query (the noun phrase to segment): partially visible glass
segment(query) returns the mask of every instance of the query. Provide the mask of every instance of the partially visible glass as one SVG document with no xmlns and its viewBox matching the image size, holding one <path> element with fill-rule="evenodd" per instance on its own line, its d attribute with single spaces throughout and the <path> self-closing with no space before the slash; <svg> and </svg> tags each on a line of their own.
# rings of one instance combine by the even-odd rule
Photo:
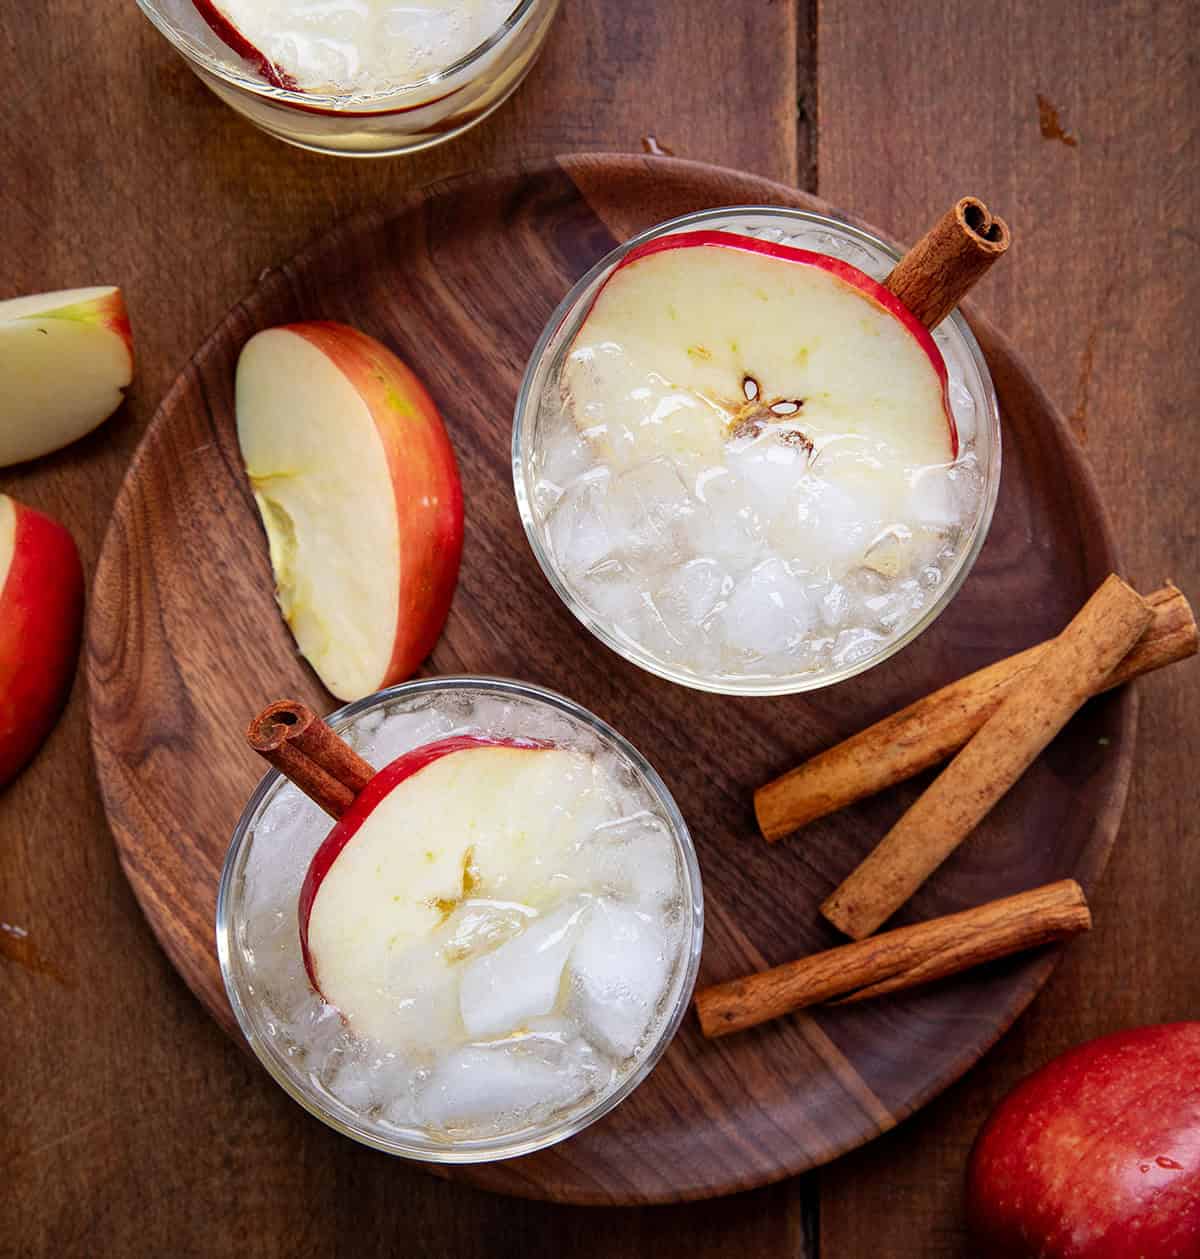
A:
<svg viewBox="0 0 1200 1259">
<path fill-rule="evenodd" d="M 277 770 L 268 772 L 249 799 L 229 845 L 218 889 L 215 938 L 225 989 L 243 1035 L 274 1080 L 308 1112 L 342 1134 L 387 1153 L 419 1161 L 444 1164 L 487 1162 L 526 1154 L 567 1139 L 612 1110 L 646 1079 L 672 1040 L 686 1012 L 697 976 L 703 936 L 703 896 L 698 859 L 685 821 L 667 787 L 652 766 L 622 735 L 586 709 L 561 695 L 522 682 L 484 677 L 440 677 L 404 683 L 350 704 L 327 717 L 331 727 L 361 753 L 382 762 L 372 744 L 385 723 L 397 718 L 406 725 L 384 760 L 436 739 L 464 733 L 540 739 L 608 760 L 627 785 L 645 799 L 646 816 L 657 820 L 674 854 L 678 882 L 677 945 L 658 1012 L 626 1069 L 605 1088 L 533 1127 L 496 1136 L 452 1140 L 419 1134 L 347 1104 L 320 1083 L 321 1050 L 307 1042 L 308 1032 L 298 1033 L 282 1009 L 297 983 L 311 997 L 310 981 L 294 968 L 299 946 L 293 895 L 279 924 L 287 957 L 273 956 L 255 933 L 262 914 L 275 918 L 276 888 L 267 887 L 269 905 L 263 903 L 263 869 L 271 869 L 271 812 L 308 804 Z M 310 855 L 289 847 L 288 856 L 306 865 Z"/>
<path fill-rule="evenodd" d="M 286 142 L 311 151 L 350 156 L 386 156 L 418 151 L 451 139 L 483 120 L 515 92 L 542 50 L 560 0 L 516 0 L 507 21 L 473 50 L 445 67 L 412 82 L 392 86 L 381 92 L 336 94 L 290 90 L 270 84 L 215 34 L 191 0 L 137 0 L 142 11 L 183 57 L 200 79 L 222 100 L 266 132 Z"/>
</svg>

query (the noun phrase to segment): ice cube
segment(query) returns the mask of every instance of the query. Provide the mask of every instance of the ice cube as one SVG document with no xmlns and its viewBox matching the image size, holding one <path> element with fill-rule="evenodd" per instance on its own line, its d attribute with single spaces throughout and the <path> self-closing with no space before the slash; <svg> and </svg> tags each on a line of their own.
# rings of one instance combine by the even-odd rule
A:
<svg viewBox="0 0 1200 1259">
<path fill-rule="evenodd" d="M 550 1013 L 557 1001 L 563 969 L 587 907 L 570 902 L 533 923 L 507 942 L 468 963 L 461 972 L 460 1003 L 462 1021 L 470 1037 L 481 1038 L 505 1035 L 518 1029 L 529 1019 Z"/>
<path fill-rule="evenodd" d="M 733 443 L 728 450 L 726 462 L 733 475 L 741 480 L 752 500 L 765 515 L 772 515 L 785 503 L 806 470 L 808 455 L 807 447 L 783 441 L 777 431 L 769 430 L 753 441 Z"/>
<path fill-rule="evenodd" d="M 656 458 L 623 473 L 612 481 L 606 501 L 609 526 L 624 557 L 644 568 L 657 569 L 674 562 L 682 555 L 677 531 L 696 506 L 675 465 L 667 458 Z"/>
<path fill-rule="evenodd" d="M 910 477 L 910 487 L 905 516 L 913 522 L 943 529 L 951 527 L 959 522 L 960 516 L 956 503 L 948 467 L 934 466 L 916 470 Z"/>
<path fill-rule="evenodd" d="M 595 466 L 595 459 L 592 450 L 571 421 L 560 421 L 545 436 L 540 453 L 540 468 L 534 490 L 540 510 L 547 511 L 577 479 Z"/>
<path fill-rule="evenodd" d="M 585 1036 L 618 1059 L 629 1058 L 643 1042 L 668 981 L 669 965 L 663 931 L 650 915 L 608 899 L 600 900 L 580 932 L 570 956 L 571 1007 Z"/>
<path fill-rule="evenodd" d="M 689 551 L 694 557 L 714 559 L 733 575 L 741 575 L 762 558 L 765 535 L 763 518 L 749 497 L 743 482 L 724 468 L 709 468 L 696 477 L 697 510 L 683 523 Z"/>
<path fill-rule="evenodd" d="M 608 474 L 604 472 L 586 475 L 562 495 L 549 518 L 548 530 L 551 546 L 560 568 L 569 576 L 578 578 L 604 561 L 613 553 L 615 543 L 605 502 Z"/>
<path fill-rule="evenodd" d="M 734 649 L 762 656 L 783 654 L 803 640 L 816 623 L 815 611 L 802 581 L 790 573 L 781 559 L 774 557 L 760 564 L 737 583 L 720 615 L 726 641 Z"/>
<path fill-rule="evenodd" d="M 697 629 L 725 593 L 732 589 L 732 582 L 727 574 L 715 560 L 703 558 L 687 562 L 673 571 L 654 593 L 654 602 L 669 627 L 675 625 L 690 630 Z"/>
<path fill-rule="evenodd" d="M 540 1041 L 532 1048 L 526 1041 L 507 1044 L 466 1046 L 438 1062 L 418 1096 L 418 1113 L 425 1125 L 444 1130 L 499 1128 L 510 1130 L 538 1117 L 567 1107 L 584 1097 L 592 1086 L 590 1074 L 567 1051 Z"/>
<path fill-rule="evenodd" d="M 439 937 L 443 942 L 443 953 L 451 961 L 461 961 L 495 948 L 516 935 L 536 916 L 536 910 L 514 902 L 474 898 L 460 904 L 438 930 Z"/>
</svg>

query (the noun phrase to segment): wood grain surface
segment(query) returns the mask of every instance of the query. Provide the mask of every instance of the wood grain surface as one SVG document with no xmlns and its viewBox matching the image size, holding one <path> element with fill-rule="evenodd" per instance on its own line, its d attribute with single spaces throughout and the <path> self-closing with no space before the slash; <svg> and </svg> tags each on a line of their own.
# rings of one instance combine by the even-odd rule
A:
<svg viewBox="0 0 1200 1259">
<path fill-rule="evenodd" d="M 94 752 L 102 795 L 126 872 L 154 932 L 197 996 L 232 1031 L 212 939 L 216 886 L 229 835 L 262 768 L 242 738 L 246 718 L 277 694 L 297 695 L 323 713 L 336 706 L 298 656 L 274 605 L 267 554 L 237 448 L 233 399 L 235 362 L 248 337 L 262 328 L 310 318 L 349 321 L 393 347 L 431 390 L 457 451 L 467 512 L 463 565 L 449 621 L 424 673 L 512 675 L 570 695 L 634 738 L 665 779 L 693 830 L 704 878 L 707 920 L 700 983 L 726 979 L 837 943 L 816 908 L 917 790 L 912 784 L 831 817 L 771 848 L 758 837 L 751 815 L 752 788 L 784 767 L 954 678 L 1055 634 L 1117 562 L 1107 519 L 1073 437 L 1002 338 L 985 320 L 975 324 L 1000 400 L 1006 446 L 1000 499 L 988 540 L 962 592 L 922 638 L 885 665 L 828 691 L 764 701 L 702 695 L 645 675 L 588 636 L 542 580 L 516 514 L 509 469 L 513 404 L 528 355 L 563 292 L 622 237 L 670 216 L 713 205 L 768 202 L 826 211 L 825 203 L 761 179 L 670 158 L 597 155 L 437 185 L 388 213 L 354 220 L 263 279 L 217 328 L 166 396 L 119 492 L 93 583 L 86 661 Z M 888 1128 L 963 1071 L 1004 1030 L 1047 974 L 1052 954 L 1039 951 L 926 990 L 856 1007 L 821 1009 L 715 1044 L 689 1019 L 652 1077 L 612 1115 L 568 1143 L 520 1160 L 455 1169 L 454 1176 L 499 1191 L 584 1204 L 668 1202 L 735 1192 L 809 1169 Z M 1132 757 L 1134 695 L 1126 689 L 1090 704 L 964 846 L 894 920 L 907 923 L 1071 876 L 1089 886 L 1115 837 Z"/>
<path fill-rule="evenodd" d="M 496 117 L 456 143 L 406 161 L 351 164 L 290 151 L 259 136 L 203 91 L 127 1 L 109 6 L 55 0 L 0 8 L 0 61 L 9 89 L 0 102 L 0 295 L 116 279 L 129 291 L 140 358 L 131 402 L 93 439 L 27 468 L 0 471 L 0 487 L 56 514 L 73 529 L 90 571 L 127 461 L 163 392 L 204 335 L 257 278 L 349 212 L 381 207 L 435 177 L 577 147 L 638 151 L 647 136 L 680 154 L 797 181 L 908 239 L 924 228 L 929 212 L 969 183 L 1027 230 L 1010 268 L 985 282 L 978 300 L 1011 335 L 1045 387 L 1086 438 L 1132 576 L 1143 586 L 1170 574 L 1195 596 L 1200 578 L 1194 508 L 1197 390 L 1188 330 L 1197 322 L 1196 235 L 1188 213 L 1197 183 L 1196 29 L 1190 4 L 1014 0 L 983 10 L 936 0 L 900 9 L 866 0 L 782 0 L 743 7 L 736 22 L 719 0 L 667 0 L 650 7 L 570 0 L 530 81 Z M 1190 937 L 1200 856 L 1197 839 L 1200 675 L 1188 667 L 1143 682 L 1140 746 L 1121 841 L 1094 900 L 1105 921 L 984 1063 L 913 1121 L 814 1176 L 707 1204 L 598 1212 L 498 1198 L 412 1172 L 310 1125 L 234 1048 L 167 964 L 121 875 L 91 774 L 81 687 L 40 758 L 0 799 L 0 921 L 27 929 L 21 964 L 0 959 L 0 1255 L 319 1255 L 517 1256 L 531 1249 L 603 1256 L 814 1255 L 845 1257 L 967 1255 L 957 1205 L 963 1157 L 983 1115 L 1014 1080 L 1069 1044 L 1114 1027 L 1196 1013 L 1200 989 Z M 1040 135 L 1037 94 L 1055 106 L 1076 147 Z"/>
</svg>

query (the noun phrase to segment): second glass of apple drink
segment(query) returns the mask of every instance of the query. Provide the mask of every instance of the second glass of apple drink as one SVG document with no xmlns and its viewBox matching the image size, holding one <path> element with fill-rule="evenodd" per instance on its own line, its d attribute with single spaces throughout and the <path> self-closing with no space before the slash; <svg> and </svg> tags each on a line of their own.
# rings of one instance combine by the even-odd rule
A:
<svg viewBox="0 0 1200 1259">
<path fill-rule="evenodd" d="M 648 671 L 695 688 L 731 694 L 783 694 L 824 687 L 884 661 L 928 626 L 958 590 L 984 541 L 999 485 L 1000 433 L 996 398 L 982 354 L 965 320 L 955 311 L 930 333 L 881 283 L 900 255 L 863 230 L 813 213 L 764 207 L 735 207 L 695 213 L 653 228 L 620 246 L 580 280 L 555 312 L 532 355 L 517 402 L 513 441 L 513 484 L 527 537 L 548 580 L 574 614 L 607 645 Z"/>
<path fill-rule="evenodd" d="M 269 1072 L 304 1107 L 340 1132 L 387 1152 L 434 1163 L 479 1162 L 527 1153 L 570 1136 L 612 1109 L 646 1077 L 678 1028 L 695 982 L 702 935 L 702 896 L 696 856 L 684 821 L 657 773 L 620 735 L 570 700 L 520 683 L 481 678 L 437 678 L 398 686 L 348 706 L 329 718 L 332 726 L 369 764 L 354 803 L 333 826 L 314 801 L 272 772 L 247 804 L 227 854 L 218 896 L 217 941 L 226 990 L 243 1033 Z"/>
<path fill-rule="evenodd" d="M 381 0 L 316 5 L 287 0 L 137 0 L 140 8 L 214 94 L 263 130 L 291 144 L 314 151 L 351 156 L 385 156 L 420 150 L 454 137 L 485 118 L 515 91 L 535 62 L 549 32 L 560 0 L 414 0 L 403 5 Z"/>
</svg>

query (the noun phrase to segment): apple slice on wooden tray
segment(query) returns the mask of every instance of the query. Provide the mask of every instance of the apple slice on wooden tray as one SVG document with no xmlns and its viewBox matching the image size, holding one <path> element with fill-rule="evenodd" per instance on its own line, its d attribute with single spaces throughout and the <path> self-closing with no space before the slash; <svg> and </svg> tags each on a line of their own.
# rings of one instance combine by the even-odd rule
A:
<svg viewBox="0 0 1200 1259">
<path fill-rule="evenodd" d="M 132 378 L 134 362 L 130 326 L 120 289 L 113 287 L 93 287 L 15 298 L 0 304 L 0 467 L 21 462 L 55 451 L 93 430 L 117 409 Z"/>
<path fill-rule="evenodd" d="M 84 581 L 76 547 L 65 527 L 39 512 L 0 493 L 0 788 L 10 781 L 32 757 L 53 726 L 71 685 L 78 649 L 84 601 Z"/>
<path fill-rule="evenodd" d="M 463 536 L 462 496 L 455 458 L 438 411 L 417 377 L 381 343 L 346 325 L 314 321 L 270 329 L 250 338 L 239 359 L 236 386 L 237 430 L 243 458 L 268 539 L 279 605 L 300 649 L 330 692 L 343 700 L 356 699 L 410 677 L 431 650 L 445 623 L 457 579 Z"/>
</svg>

